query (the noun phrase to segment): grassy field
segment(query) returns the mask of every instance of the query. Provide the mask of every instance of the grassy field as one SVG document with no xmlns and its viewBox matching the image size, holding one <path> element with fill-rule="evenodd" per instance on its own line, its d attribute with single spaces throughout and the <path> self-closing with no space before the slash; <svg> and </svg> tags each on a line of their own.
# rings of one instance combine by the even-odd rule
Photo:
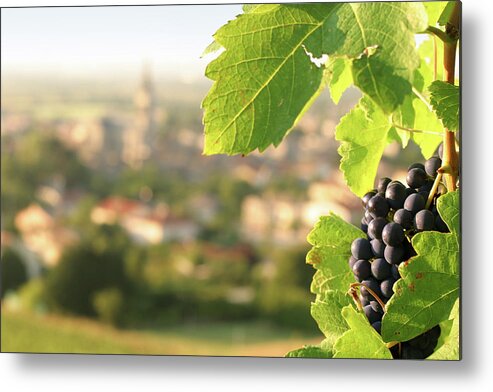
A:
<svg viewBox="0 0 493 392">
<path fill-rule="evenodd" d="M 321 337 L 310 335 L 293 334 L 292 332 L 279 330 L 263 323 L 252 323 L 189 325 L 180 327 L 164 328 L 157 331 L 139 331 L 119 330 L 91 320 L 58 316 L 40 316 L 24 313 L 3 310 L 1 324 L 1 348 L 3 352 L 75 353 L 140 354 L 255 356 L 283 356 L 286 352 L 300 347 L 305 344 L 314 344 L 321 341 Z"/>
</svg>

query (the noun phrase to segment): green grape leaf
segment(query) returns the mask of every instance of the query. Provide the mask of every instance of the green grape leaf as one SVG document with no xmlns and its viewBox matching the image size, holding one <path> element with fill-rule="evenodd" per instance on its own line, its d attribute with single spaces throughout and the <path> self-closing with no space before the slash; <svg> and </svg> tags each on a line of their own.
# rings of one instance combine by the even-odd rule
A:
<svg viewBox="0 0 493 392">
<path fill-rule="evenodd" d="M 328 53 L 345 57 L 352 60 L 352 69 L 354 84 L 377 103 L 385 113 L 392 113 L 403 101 L 404 97 L 410 94 L 415 69 L 419 67 L 420 62 L 415 45 L 415 33 L 423 31 L 427 28 L 427 15 L 422 3 L 414 2 L 398 2 L 386 3 L 372 2 L 370 3 L 346 3 L 338 9 L 332 17 L 333 23 L 328 23 L 328 31 L 324 31 L 324 38 L 327 42 Z"/>
<path fill-rule="evenodd" d="M 394 284 L 394 294 L 387 304 L 387 309 L 382 321 L 382 336 L 385 341 L 407 341 L 447 319 L 459 294 L 459 235 L 460 225 L 459 196 L 458 192 L 449 192 L 438 199 L 437 207 L 440 215 L 449 228 L 451 232 L 446 234 L 433 231 L 418 233 L 412 238 L 412 243 L 417 255 L 398 267 L 402 278 Z"/>
<path fill-rule="evenodd" d="M 201 58 L 204 57 L 209 54 L 218 52 L 219 50 L 223 49 L 221 45 L 216 41 L 212 41 L 206 48 L 201 55 Z"/>
<path fill-rule="evenodd" d="M 449 1 L 451 2 L 447 2 L 438 20 L 438 24 L 441 26 L 445 26 L 449 20 L 451 16 L 455 6 L 456 1 Z"/>
<path fill-rule="evenodd" d="M 261 152 L 272 144 L 277 146 L 299 117 L 320 91 L 324 71 L 324 67 L 313 60 L 322 56 L 326 25 L 330 16 L 342 4 L 309 4 L 261 5 L 229 22 L 217 31 L 213 38 L 226 50 L 206 68 L 206 76 L 215 82 L 202 104 L 204 111 L 205 139 L 204 154 L 224 153 L 229 154 L 248 153 L 258 148 Z"/>
<path fill-rule="evenodd" d="M 333 358 L 333 352 L 329 349 L 318 346 L 311 345 L 307 345 L 299 349 L 294 350 L 287 353 L 284 357 L 291 358 Z"/>
<path fill-rule="evenodd" d="M 348 61 L 342 58 L 336 58 L 330 61 L 328 67 L 330 74 L 330 78 L 329 83 L 331 99 L 336 104 L 338 104 L 342 95 L 353 83 L 351 69 L 351 67 Z"/>
<path fill-rule="evenodd" d="M 421 100 L 417 98 L 413 100 L 413 107 L 415 114 L 414 128 L 425 132 L 422 133 L 413 133 L 412 140 L 420 147 L 422 155 L 426 159 L 430 158 L 435 152 L 439 144 L 442 142 L 443 138 L 442 134 L 444 131 L 443 126 L 437 117 L 435 112 L 434 112 Z"/>
<path fill-rule="evenodd" d="M 336 129 L 335 138 L 342 143 L 337 151 L 341 157 L 340 169 L 342 170 L 346 182 L 353 193 L 360 197 L 373 188 L 375 178 L 380 160 L 387 142 L 387 136 L 391 126 L 388 117 L 375 105 L 366 98 L 363 98 L 355 108 L 342 118 Z"/>
<path fill-rule="evenodd" d="M 349 289 L 349 285 L 355 281 L 348 263 L 349 258 L 351 254 L 351 243 L 357 238 L 366 238 L 366 235 L 361 230 L 346 222 L 341 218 L 331 212 L 328 216 L 322 216 L 310 233 L 307 238 L 308 242 L 313 246 L 307 256 L 307 262 L 320 272 L 317 277 L 318 281 L 323 280 L 323 285 L 324 291 L 329 290 L 337 290 L 345 293 Z"/>
<path fill-rule="evenodd" d="M 427 2 L 423 2 L 425 8 L 428 16 L 428 21 L 429 25 L 434 26 L 437 24 L 440 17 L 443 13 L 444 10 L 449 3 L 444 1 L 425 1 Z"/>
<path fill-rule="evenodd" d="M 438 116 L 442 121 L 444 126 L 450 131 L 455 131 L 458 129 L 459 119 L 459 98 L 460 90 L 458 86 L 441 81 L 435 81 L 428 87 L 431 94 L 430 100 L 432 105 Z"/>
<path fill-rule="evenodd" d="M 437 348 L 433 354 L 426 359 L 435 360 L 460 360 L 460 326 L 459 303 L 457 299 L 451 313 L 451 319 L 446 321 L 446 323 L 451 323 L 450 328 L 447 332 L 442 326 L 442 332 L 438 343 Z"/>
<path fill-rule="evenodd" d="M 352 306 L 347 306 L 342 311 L 342 315 L 350 328 L 336 342 L 334 346 L 334 358 L 356 358 L 379 359 L 392 359 L 391 353 L 383 341 L 381 337 L 369 323 L 365 315 L 361 312 L 356 311 Z"/>
<path fill-rule="evenodd" d="M 324 299 L 318 299 L 311 305 L 311 314 L 322 332 L 326 337 L 326 339 L 332 346 L 338 338 L 348 329 L 348 326 L 341 314 L 341 310 L 346 306 L 351 304 L 351 299 L 348 295 L 340 291 L 334 291 L 332 290 L 325 293 L 322 297 Z"/>
</svg>

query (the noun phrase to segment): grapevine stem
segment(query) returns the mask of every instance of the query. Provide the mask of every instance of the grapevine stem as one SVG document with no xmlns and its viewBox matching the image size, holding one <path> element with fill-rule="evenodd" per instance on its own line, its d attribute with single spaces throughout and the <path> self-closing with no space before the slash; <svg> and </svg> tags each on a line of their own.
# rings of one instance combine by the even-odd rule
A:
<svg viewBox="0 0 493 392">
<path fill-rule="evenodd" d="M 354 287 L 358 287 L 362 286 L 366 288 L 374 298 L 375 298 L 382 308 L 384 312 L 386 311 L 386 307 L 385 304 L 373 290 L 369 288 L 366 284 L 362 283 L 353 283 L 349 285 L 352 289 Z"/>
<path fill-rule="evenodd" d="M 451 42 L 453 39 L 444 31 L 436 27 L 432 26 L 428 26 L 425 32 L 434 36 L 435 37 L 439 38 L 441 40 L 445 43 Z"/>
<path fill-rule="evenodd" d="M 457 44 L 460 34 L 460 2 L 455 2 L 454 8 L 446 25 L 446 33 L 450 40 L 444 42 L 444 80 L 452 85 L 455 81 L 455 65 Z M 455 147 L 455 137 L 454 133 L 445 128 L 443 143 L 443 157 L 442 164 L 445 183 L 448 190 L 452 191 L 456 190 L 456 185 L 457 181 L 459 161 L 457 151 Z"/>
<path fill-rule="evenodd" d="M 430 191 L 426 204 L 425 209 L 428 209 L 430 206 L 432 202 L 442 178 L 443 172 L 441 167 L 440 169 L 438 169 L 437 175 L 435 179 L 431 190 Z"/>
<path fill-rule="evenodd" d="M 442 132 L 437 132 L 425 130 L 415 129 L 406 127 L 396 124 L 392 123 L 392 127 L 393 125 L 394 127 L 411 133 L 419 133 L 436 135 L 443 136 L 444 133 Z"/>
<path fill-rule="evenodd" d="M 437 72 L 438 64 L 438 46 L 436 37 L 433 37 L 433 46 L 434 52 L 433 71 L 433 80 L 436 80 L 437 78 L 438 70 Z"/>
</svg>

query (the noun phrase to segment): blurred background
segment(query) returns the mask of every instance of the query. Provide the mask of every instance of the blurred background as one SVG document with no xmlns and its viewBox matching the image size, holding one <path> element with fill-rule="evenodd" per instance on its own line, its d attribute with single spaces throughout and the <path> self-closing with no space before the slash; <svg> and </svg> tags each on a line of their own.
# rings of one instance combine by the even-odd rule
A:
<svg viewBox="0 0 493 392">
<path fill-rule="evenodd" d="M 305 265 L 306 237 L 319 216 L 332 211 L 357 225 L 363 215 L 360 201 L 349 192 L 338 170 L 337 142 L 333 139 L 335 124 L 358 100 L 359 92 L 350 88 L 336 107 L 324 92 L 279 147 L 244 157 L 202 156 L 203 135 L 201 103 L 212 83 L 202 75 L 211 57 L 199 58 L 218 28 L 241 12 L 241 5 L 169 6 L 2 9 L 1 171 L 1 243 L 2 351 L 160 354 L 281 356 L 303 344 L 320 342 L 321 335 L 310 315 L 312 267 Z M 398 179 L 410 163 L 421 158 L 413 144 L 403 151 L 394 143 L 387 148 L 379 172 Z"/>
</svg>

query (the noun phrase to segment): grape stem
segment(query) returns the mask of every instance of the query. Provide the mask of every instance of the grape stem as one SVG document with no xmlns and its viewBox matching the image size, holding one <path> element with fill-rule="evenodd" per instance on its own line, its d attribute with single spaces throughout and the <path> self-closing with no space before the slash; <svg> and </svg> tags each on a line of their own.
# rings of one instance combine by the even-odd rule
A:
<svg viewBox="0 0 493 392">
<path fill-rule="evenodd" d="M 442 178 L 444 168 L 443 170 L 442 167 L 437 170 L 437 175 L 435 179 L 431 190 L 430 191 L 425 207 L 425 210 L 429 208 L 432 202 L 437 190 Z"/>
<path fill-rule="evenodd" d="M 386 307 L 385 304 L 373 290 L 369 288 L 366 284 L 362 283 L 354 283 L 350 284 L 350 290 L 357 287 L 361 287 L 362 286 L 366 288 L 371 295 L 375 298 L 382 308 L 384 312 L 386 311 Z M 358 300 L 359 302 L 359 297 Z M 361 307 L 361 302 L 360 305 Z"/>
<path fill-rule="evenodd" d="M 461 6 L 460 2 L 455 2 L 454 7 L 446 26 L 446 33 L 450 40 L 444 41 L 444 79 L 447 83 L 454 84 L 455 80 L 455 65 L 457 45 L 460 34 L 460 14 Z M 443 136 L 443 151 L 442 168 L 444 180 L 448 191 L 455 191 L 457 182 L 459 162 L 457 151 L 455 147 L 455 137 L 454 133 L 445 128 L 445 132 Z"/>
<path fill-rule="evenodd" d="M 447 32 L 433 26 L 428 26 L 424 33 L 427 33 L 433 35 L 433 36 L 438 38 L 445 43 L 449 43 L 449 42 L 453 41 L 453 38 L 448 35 Z"/>
</svg>

